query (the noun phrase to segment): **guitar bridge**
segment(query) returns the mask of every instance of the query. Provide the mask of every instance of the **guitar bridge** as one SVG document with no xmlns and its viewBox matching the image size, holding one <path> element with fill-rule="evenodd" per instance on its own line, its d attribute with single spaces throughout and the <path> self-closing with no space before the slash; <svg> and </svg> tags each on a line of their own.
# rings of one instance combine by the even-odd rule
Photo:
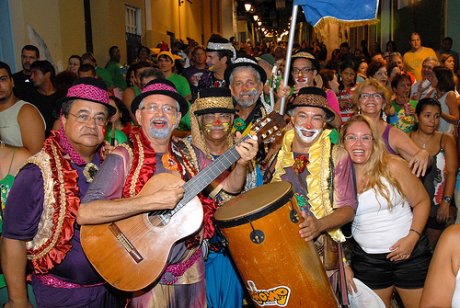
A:
<svg viewBox="0 0 460 308">
<path fill-rule="evenodd" d="M 136 263 L 139 263 L 144 259 L 137 249 L 134 246 L 124 234 L 115 223 L 112 223 L 107 226 L 114 235 L 119 242 L 128 253 L 133 259 Z"/>
</svg>

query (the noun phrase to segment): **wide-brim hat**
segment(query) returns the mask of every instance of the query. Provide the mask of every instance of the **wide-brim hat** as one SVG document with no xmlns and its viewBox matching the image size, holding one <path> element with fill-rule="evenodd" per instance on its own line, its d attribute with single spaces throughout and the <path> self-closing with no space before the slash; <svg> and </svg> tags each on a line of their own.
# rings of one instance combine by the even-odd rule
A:
<svg viewBox="0 0 460 308">
<path fill-rule="evenodd" d="M 225 71 L 224 76 L 225 80 L 227 84 L 230 84 L 230 77 L 232 73 L 235 68 L 240 67 L 248 66 L 254 68 L 259 74 L 262 83 L 265 84 L 267 77 L 265 70 L 259 65 L 258 64 L 256 59 L 250 56 L 244 56 L 242 57 L 236 58 L 227 68 Z"/>
<path fill-rule="evenodd" d="M 92 102 L 104 105 L 108 110 L 110 116 L 114 115 L 117 111 L 115 107 L 111 106 L 109 102 L 109 96 L 106 85 L 102 80 L 90 77 L 85 77 L 76 79 L 72 86 L 68 90 L 66 96 L 58 100 L 59 105 L 62 105 L 62 103 L 73 100 L 83 100 Z"/>
<path fill-rule="evenodd" d="M 317 72 L 319 73 L 320 69 L 320 65 L 319 63 L 313 55 L 309 53 L 304 51 L 301 51 L 291 56 L 293 57 L 290 58 L 294 59 L 299 58 L 303 58 L 308 60 L 311 61 Z"/>
<path fill-rule="evenodd" d="M 131 110 L 134 115 L 142 100 L 146 97 L 152 95 L 159 94 L 168 96 L 172 98 L 178 102 L 180 107 L 180 111 L 183 117 L 187 113 L 188 109 L 188 104 L 184 97 L 178 93 L 176 88 L 174 84 L 170 81 L 165 79 L 156 79 L 149 82 L 144 88 L 141 94 L 137 95 L 134 99 L 131 105 Z"/>
<path fill-rule="evenodd" d="M 196 115 L 200 115 L 210 113 L 234 113 L 237 111 L 234 107 L 232 95 L 230 90 L 226 88 L 206 88 L 199 91 L 197 97 L 191 107 L 189 112 Z"/>
<path fill-rule="evenodd" d="M 326 122 L 332 124 L 337 116 L 335 112 L 329 104 L 327 100 L 327 95 L 325 91 L 320 88 L 316 87 L 305 87 L 300 89 L 298 93 L 293 100 L 286 109 L 291 110 L 297 107 L 315 107 L 323 109 L 326 113 Z"/>
<path fill-rule="evenodd" d="M 205 139 L 200 127 L 198 116 L 201 115 L 211 113 L 230 113 L 234 114 L 236 111 L 233 104 L 233 100 L 230 89 L 225 88 L 209 88 L 203 89 L 198 93 L 198 96 L 195 100 L 190 109 L 190 119 L 192 140 L 192 144 L 208 155 L 207 148 L 205 143 Z M 233 137 L 231 133 L 228 133 L 227 138 L 227 143 L 230 147 L 233 143 Z"/>
</svg>

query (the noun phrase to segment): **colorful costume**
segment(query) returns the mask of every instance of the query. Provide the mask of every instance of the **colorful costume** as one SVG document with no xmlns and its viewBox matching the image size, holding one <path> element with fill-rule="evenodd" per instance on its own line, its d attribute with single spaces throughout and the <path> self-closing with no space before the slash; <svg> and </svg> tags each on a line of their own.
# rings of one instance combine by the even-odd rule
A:
<svg viewBox="0 0 460 308">
<path fill-rule="evenodd" d="M 18 240 L 27 241 L 28 258 L 33 266 L 32 284 L 37 300 L 37 304 L 41 307 L 57 307 L 61 306 L 74 307 L 123 307 L 123 301 L 116 290 L 109 287 L 96 272 L 83 253 L 80 242 L 80 227 L 76 222 L 76 214 L 80 203 L 80 199 L 84 196 L 89 185 L 84 176 L 84 170 L 85 166 L 76 164 L 65 157 L 66 152 L 62 147 L 60 141 L 60 133 L 55 132 L 46 140 L 42 151 L 29 159 L 29 163 L 18 174 L 9 195 L 5 212 L 4 231 L 3 237 Z M 102 158 L 97 153 L 91 163 L 95 166 L 99 166 Z"/>
<path fill-rule="evenodd" d="M 115 199 L 123 197 L 128 198 L 136 196 L 148 180 L 157 173 L 179 173 L 183 179 L 187 180 L 194 176 L 194 173 L 189 173 L 190 168 L 186 166 L 190 164 L 175 144 L 171 144 L 170 153 L 156 153 L 150 148 L 150 144 L 141 129 L 133 129 L 130 138 L 132 145 L 132 150 L 125 145 L 118 148 L 123 153 L 124 161 L 117 155 L 110 155 L 98 174 L 86 197 L 83 201 L 88 202 L 99 199 Z M 212 234 L 213 230 L 208 228 L 209 223 L 205 223 L 204 231 L 189 239 L 178 241 L 171 250 L 170 258 L 164 272 L 159 281 L 143 290 L 134 293 L 128 307 L 204 307 L 206 302 L 205 291 L 204 266 L 200 248 L 202 237 Z M 200 197 L 204 209 L 205 221 L 209 221 L 215 208 L 214 202 L 206 198 Z M 110 178 L 115 180 L 108 185 L 106 180 Z"/>
</svg>

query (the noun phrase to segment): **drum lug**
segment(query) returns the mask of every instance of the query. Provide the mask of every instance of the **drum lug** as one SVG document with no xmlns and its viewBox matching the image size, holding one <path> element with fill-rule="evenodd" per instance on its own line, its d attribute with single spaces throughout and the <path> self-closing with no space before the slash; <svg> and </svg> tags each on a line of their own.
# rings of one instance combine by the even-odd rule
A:
<svg viewBox="0 0 460 308">
<path fill-rule="evenodd" d="M 252 230 L 250 234 L 250 238 L 252 242 L 256 244 L 260 244 L 265 240 L 265 236 L 263 231 L 254 229 L 254 228 L 251 222 L 250 225 L 252 229 Z"/>
<path fill-rule="evenodd" d="M 291 222 L 295 223 L 299 223 L 300 219 L 299 220 L 299 215 L 297 211 L 293 209 L 291 209 L 290 212 L 290 218 Z"/>
</svg>

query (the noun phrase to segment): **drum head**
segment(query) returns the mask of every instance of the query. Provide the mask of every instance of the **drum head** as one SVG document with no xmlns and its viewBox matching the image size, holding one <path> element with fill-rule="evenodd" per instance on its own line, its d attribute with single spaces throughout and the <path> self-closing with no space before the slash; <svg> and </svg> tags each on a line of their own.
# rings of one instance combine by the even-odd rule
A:
<svg viewBox="0 0 460 308">
<path fill-rule="evenodd" d="M 289 182 L 283 181 L 263 185 L 235 197 L 220 207 L 216 212 L 214 216 L 217 225 L 223 228 L 241 225 L 265 216 L 287 203 L 293 197 L 292 186 Z"/>
</svg>

